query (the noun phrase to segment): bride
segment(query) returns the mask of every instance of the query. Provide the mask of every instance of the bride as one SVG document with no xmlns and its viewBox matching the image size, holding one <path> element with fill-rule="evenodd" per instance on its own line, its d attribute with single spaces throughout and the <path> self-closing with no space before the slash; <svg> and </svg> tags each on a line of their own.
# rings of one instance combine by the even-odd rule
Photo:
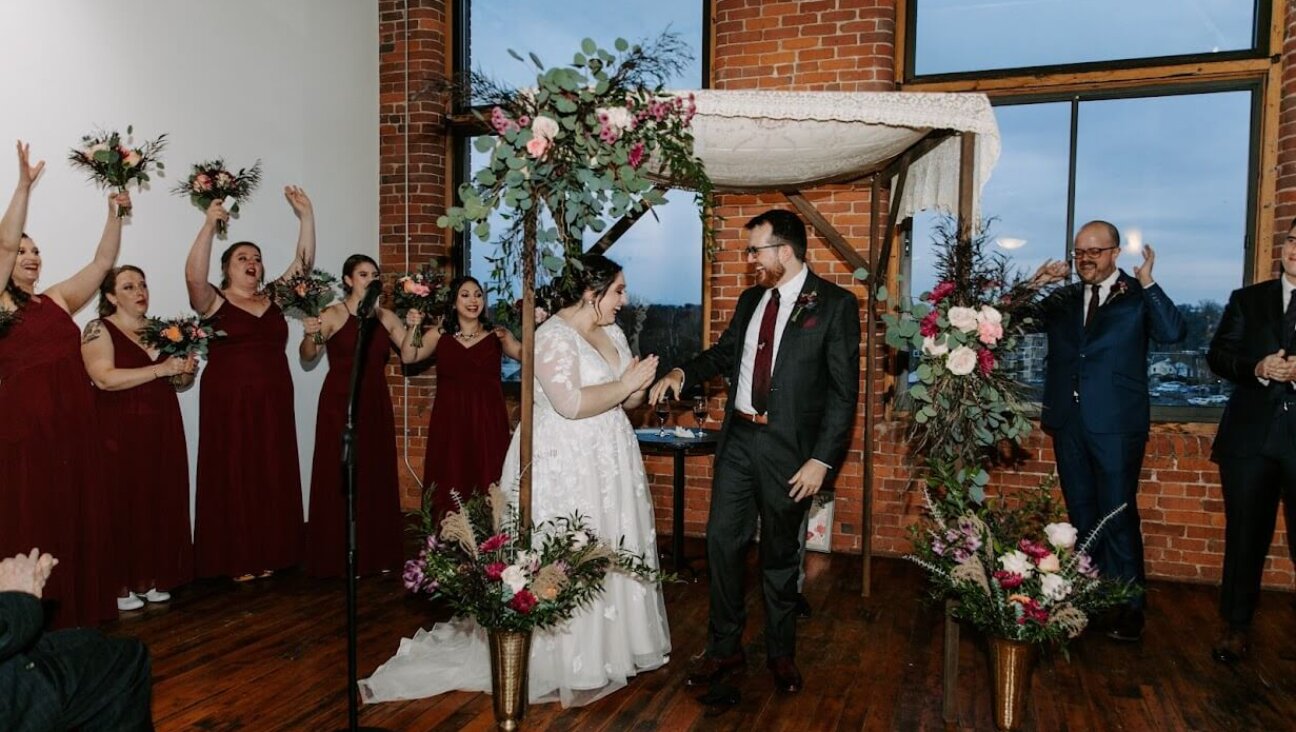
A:
<svg viewBox="0 0 1296 732">
<path fill-rule="evenodd" d="M 655 374 L 658 357 L 634 358 L 614 317 L 628 301 L 621 266 L 598 254 L 583 255 L 574 291 L 558 295 L 558 312 L 535 331 L 536 385 L 532 473 L 534 521 L 581 513 L 596 533 L 613 543 L 624 536 L 624 548 L 643 555 L 654 568 L 657 561 L 654 518 L 643 465 L 634 431 L 623 409 L 640 405 Z M 568 622 L 532 637 L 528 698 L 533 702 L 560 701 L 564 707 L 586 705 L 625 686 L 632 675 L 662 666 L 669 660 L 670 640 L 661 588 L 615 572 L 608 574 L 604 590 Z M 486 632 L 468 619 L 439 624 L 402 641 L 396 655 L 360 684 L 366 702 L 427 697 L 452 690 L 490 691 Z M 500 482 L 516 501 L 519 470 L 519 434 L 515 432 Z"/>
</svg>

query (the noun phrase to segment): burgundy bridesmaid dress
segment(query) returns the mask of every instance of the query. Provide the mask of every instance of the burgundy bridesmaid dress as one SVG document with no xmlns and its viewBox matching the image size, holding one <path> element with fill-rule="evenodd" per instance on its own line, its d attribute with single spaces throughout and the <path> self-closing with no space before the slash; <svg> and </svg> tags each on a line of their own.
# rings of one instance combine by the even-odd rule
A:
<svg viewBox="0 0 1296 732">
<path fill-rule="evenodd" d="M 389 336 L 380 323 L 375 323 L 364 357 L 356 427 L 357 436 L 356 473 L 357 561 L 360 575 L 398 568 L 402 562 L 402 531 L 393 409 L 384 372 L 390 355 Z M 341 439 L 347 412 L 350 380 L 359 330 L 357 317 L 348 317 L 346 324 L 327 341 L 328 370 L 319 397 L 305 555 L 306 572 L 319 578 L 345 575 L 346 523 L 343 473 L 341 466 Z"/>
<path fill-rule="evenodd" d="M 68 313 L 48 297 L 32 298 L 19 311 L 19 320 L 0 340 L 0 556 L 10 556 L 37 547 L 60 560 L 43 591 L 53 627 L 92 626 L 117 617 L 115 579 L 112 566 L 105 454 L 93 389 L 80 354 L 80 331 Z"/>
<path fill-rule="evenodd" d="M 130 389 L 97 392 L 99 413 L 107 448 L 119 584 L 133 590 L 155 587 L 165 591 L 189 582 L 193 576 L 193 548 L 190 534 L 189 481 L 186 439 L 178 400 L 171 380 L 161 377 Z M 114 344 L 114 365 L 121 370 L 155 366 L 166 359 L 161 356 L 153 358 L 107 318 L 101 320 Z"/>
<path fill-rule="evenodd" d="M 194 540 L 196 574 L 201 577 L 246 575 L 293 566 L 300 561 L 303 535 L 303 514 L 294 411 L 293 386 L 285 353 L 288 330 L 282 311 L 273 303 L 260 318 L 225 300 L 215 314 L 215 326 L 228 335 L 212 342 L 200 387 L 200 420 Z"/>
<path fill-rule="evenodd" d="M 439 514 L 456 509 L 451 490 L 456 491 L 464 502 L 471 496 L 485 493 L 489 485 L 498 481 L 510 440 L 509 420 L 503 396 L 500 374 L 502 347 L 500 340 L 491 333 L 466 346 L 451 334 L 441 336 L 436 353 L 437 382 L 435 401 L 429 420 L 423 485 L 434 485 L 433 505 Z"/>
</svg>

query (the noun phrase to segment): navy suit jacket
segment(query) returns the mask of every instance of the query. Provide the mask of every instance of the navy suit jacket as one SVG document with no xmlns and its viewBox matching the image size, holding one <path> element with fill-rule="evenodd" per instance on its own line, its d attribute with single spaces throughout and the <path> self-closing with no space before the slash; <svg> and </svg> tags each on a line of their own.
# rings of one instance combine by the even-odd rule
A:
<svg viewBox="0 0 1296 732">
<path fill-rule="evenodd" d="M 1263 384 L 1253 375 L 1258 362 L 1283 347 L 1283 306 L 1280 280 L 1274 279 L 1233 291 L 1210 346 L 1208 361 L 1213 372 L 1234 383 L 1235 387 L 1223 414 L 1212 449 L 1212 458 L 1258 456 L 1265 444 L 1275 413 L 1290 390 L 1287 384 L 1278 382 Z"/>
<path fill-rule="evenodd" d="M 811 457 L 835 468 L 840 466 L 848 446 L 859 396 L 859 355 L 860 333 L 859 303 L 853 294 L 809 272 L 801 291 L 803 299 L 813 293 L 816 304 L 793 311 L 781 338 L 771 377 L 767 428 L 776 436 L 771 457 L 791 475 Z M 724 426 L 717 449 L 717 459 L 725 453 L 746 333 L 765 289 L 755 285 L 741 293 L 733 317 L 718 342 L 682 367 L 689 389 L 719 374 L 729 380 Z M 831 490 L 837 470 L 830 471 L 822 490 Z"/>
<path fill-rule="evenodd" d="M 1049 429 L 1076 427 L 1098 434 L 1126 434 L 1147 433 L 1150 421 L 1150 406 L 1147 385 L 1147 359 L 1149 338 L 1168 344 L 1180 341 L 1186 336 L 1186 325 L 1176 306 L 1156 283 L 1145 290 L 1136 279 L 1121 271 L 1110 293 L 1088 329 L 1084 324 L 1084 282 L 1078 282 L 1058 289 L 1041 303 L 1039 317 L 1049 340 L 1041 421 Z"/>
</svg>

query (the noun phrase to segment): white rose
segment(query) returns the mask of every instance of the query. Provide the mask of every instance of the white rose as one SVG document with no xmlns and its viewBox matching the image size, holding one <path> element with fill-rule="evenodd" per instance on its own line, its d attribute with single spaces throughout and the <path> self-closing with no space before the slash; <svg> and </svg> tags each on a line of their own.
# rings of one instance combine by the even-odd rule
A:
<svg viewBox="0 0 1296 732">
<path fill-rule="evenodd" d="M 1045 526 L 1044 531 L 1050 544 L 1059 549 L 1068 550 L 1073 548 L 1077 539 L 1077 529 L 1070 524 L 1065 523 L 1052 523 Z"/>
<path fill-rule="evenodd" d="M 970 374 L 977 367 L 977 357 L 975 351 L 965 346 L 960 346 L 950 351 L 946 359 L 946 366 L 951 373 L 961 376 Z"/>
<path fill-rule="evenodd" d="M 931 336 L 924 337 L 922 349 L 923 353 L 932 357 L 938 357 L 946 355 L 949 351 L 945 338 L 942 337 L 938 345 L 935 338 Z"/>
<path fill-rule="evenodd" d="M 589 539 L 588 535 L 582 531 L 578 531 L 573 534 L 571 544 L 573 550 L 578 551 L 582 550 L 588 545 Z"/>
<path fill-rule="evenodd" d="M 1041 572 L 1049 573 L 1061 571 L 1060 561 L 1056 554 L 1050 553 L 1039 559 L 1037 566 Z"/>
<path fill-rule="evenodd" d="M 990 305 L 983 305 L 978 312 L 978 318 L 980 322 L 996 324 L 1002 324 L 1003 317 L 1001 313 Z"/>
<path fill-rule="evenodd" d="M 1027 555 L 1018 550 L 1014 550 L 999 557 L 998 560 L 1004 570 L 1021 576 L 1026 579 L 1034 575 L 1034 571 L 1033 564 Z"/>
<path fill-rule="evenodd" d="M 547 140 L 553 140 L 559 131 L 559 124 L 553 119 L 542 115 L 538 115 L 533 119 L 531 128 L 534 135 L 541 137 Z"/>
<path fill-rule="evenodd" d="M 1058 574 L 1045 573 L 1041 577 L 1041 588 L 1043 596 L 1052 601 L 1057 602 L 1066 598 L 1072 592 L 1072 587 L 1071 583 Z"/>
<path fill-rule="evenodd" d="M 517 565 L 511 565 L 505 569 L 501 575 L 501 580 L 510 587 L 514 595 L 525 587 L 527 581 L 525 573 L 521 567 Z"/>
<path fill-rule="evenodd" d="M 968 333 L 976 331 L 979 325 L 977 311 L 971 308 L 957 306 L 949 308 L 947 318 L 950 324 L 964 333 Z"/>
<path fill-rule="evenodd" d="M 614 107 L 610 108 L 601 108 L 596 111 L 601 115 L 606 115 L 607 121 L 607 125 L 617 131 L 622 132 L 632 128 L 634 123 L 634 118 L 630 111 L 624 107 Z"/>
</svg>

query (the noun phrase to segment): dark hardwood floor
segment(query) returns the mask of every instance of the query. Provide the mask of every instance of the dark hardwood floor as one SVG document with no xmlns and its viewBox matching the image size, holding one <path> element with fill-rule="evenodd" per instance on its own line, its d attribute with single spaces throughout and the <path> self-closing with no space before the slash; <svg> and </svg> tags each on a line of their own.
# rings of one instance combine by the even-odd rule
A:
<svg viewBox="0 0 1296 732">
<path fill-rule="evenodd" d="M 564 710 L 554 704 L 531 707 L 526 730 L 729 730 L 752 732 L 783 730 L 937 730 L 945 727 L 941 717 L 942 617 L 937 607 L 922 602 L 922 576 L 916 567 L 897 559 L 875 559 L 873 597 L 859 597 L 860 557 L 811 555 L 807 591 L 815 617 L 800 624 L 798 660 L 807 682 L 803 693 L 791 696 L 776 695 L 765 668 L 757 588 L 749 599 L 748 672 L 738 680 L 743 702 L 713 717 L 683 684 L 687 658 L 701 647 L 707 622 L 706 581 L 668 586 L 666 594 L 675 652 L 668 667 L 636 677 L 628 688 L 588 707 Z M 345 728 L 345 619 L 342 581 L 319 582 L 294 572 L 250 583 L 204 582 L 176 591 L 174 602 L 129 614 L 104 630 L 145 640 L 154 655 L 154 717 L 159 730 L 325 730 Z M 1231 669 L 1209 659 L 1216 630 L 1214 587 L 1156 583 L 1151 586 L 1148 631 L 1141 645 L 1119 645 L 1095 633 L 1072 645 L 1070 658 L 1043 658 L 1034 677 L 1027 730 L 1296 730 L 1296 609 L 1288 593 L 1265 593 L 1251 659 Z M 364 676 L 395 652 L 399 640 L 433 617 L 428 601 L 406 596 L 398 577 L 390 575 L 360 581 L 359 665 Z M 493 729 L 489 695 L 454 693 L 435 698 L 362 707 L 360 723 L 402 731 Z M 963 629 L 957 730 L 993 729 L 985 644 L 973 630 Z"/>
</svg>

